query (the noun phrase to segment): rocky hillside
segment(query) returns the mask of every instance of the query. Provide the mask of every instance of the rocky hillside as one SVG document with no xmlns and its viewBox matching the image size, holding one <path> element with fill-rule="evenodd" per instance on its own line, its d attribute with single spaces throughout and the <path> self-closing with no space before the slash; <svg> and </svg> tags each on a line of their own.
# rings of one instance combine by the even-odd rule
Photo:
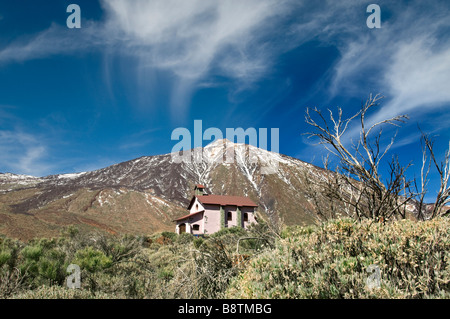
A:
<svg viewBox="0 0 450 319">
<path fill-rule="evenodd" d="M 312 165 L 290 157 L 243 144 L 235 144 L 225 140 L 219 140 L 203 148 L 192 151 L 191 160 L 175 161 L 173 154 L 143 157 L 89 172 L 39 177 L 9 174 L 0 174 L 0 232 L 11 237 L 26 239 L 43 236 L 53 236 L 58 234 L 62 227 L 70 225 L 88 229 L 99 229 L 113 233 L 150 233 L 163 230 L 174 230 L 172 219 L 186 213 L 186 207 L 192 195 L 193 184 L 200 183 L 205 185 L 208 193 L 227 195 L 247 195 L 259 205 L 259 212 L 273 216 L 282 216 L 286 224 L 311 224 L 315 218 L 311 212 L 312 205 L 305 194 L 305 174 L 317 178 L 322 178 L 329 173 Z"/>
</svg>

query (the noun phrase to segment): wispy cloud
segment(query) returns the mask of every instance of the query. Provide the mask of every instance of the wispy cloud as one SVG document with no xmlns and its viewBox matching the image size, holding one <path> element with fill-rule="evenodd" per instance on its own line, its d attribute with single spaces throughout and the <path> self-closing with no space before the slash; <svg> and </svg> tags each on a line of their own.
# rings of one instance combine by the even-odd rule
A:
<svg viewBox="0 0 450 319">
<path fill-rule="evenodd" d="M 6 171 L 37 176 L 42 176 L 48 174 L 52 166 L 47 162 L 48 148 L 42 139 L 18 129 L 17 130 L 11 131 L 6 130 L 0 131 L 0 156 L 1 170 L 6 172 Z"/>
<path fill-rule="evenodd" d="M 154 68 L 166 71 L 174 75 L 176 79 L 172 82 L 171 101 L 172 114 L 182 115 L 186 110 L 193 92 L 204 81 L 211 83 L 207 76 L 212 74 L 229 77 L 239 81 L 241 85 L 247 85 L 261 78 L 270 67 L 270 50 L 263 49 L 264 43 L 263 36 L 270 31 L 273 24 L 270 19 L 286 11 L 290 1 L 261 0 L 247 0 L 203 1 L 197 0 L 177 1 L 173 0 L 155 1 L 137 1 L 114 0 L 102 2 L 109 16 L 105 27 L 109 34 L 114 34 L 122 43 L 126 44 L 128 54 L 136 56 L 139 61 L 137 69 Z M 145 83 L 141 83 L 140 87 L 146 87 Z"/>
<path fill-rule="evenodd" d="M 189 104 L 192 92 L 204 82 L 211 83 L 207 76 L 211 74 L 228 77 L 238 81 L 241 88 L 261 78 L 271 67 L 271 56 L 273 49 L 266 46 L 264 36 L 269 32 L 273 32 L 277 16 L 287 13 L 293 2 L 289 0 L 232 0 L 214 1 L 192 0 L 158 0 L 152 1 L 100 0 L 106 14 L 103 21 L 85 21 L 82 28 L 74 32 L 63 26 L 55 24 L 34 36 L 25 37 L 0 50 L 0 63 L 37 59 L 56 54 L 68 54 L 90 50 L 96 48 L 114 55 L 132 57 L 138 62 L 130 72 L 134 72 L 135 79 L 141 88 L 149 87 L 148 78 L 140 76 L 144 69 L 152 69 L 163 70 L 173 77 L 171 93 L 171 101 L 172 113 L 180 116 Z M 115 68 L 111 61 L 105 64 L 106 68 Z M 111 74 L 110 70 L 105 72 L 106 75 Z"/>
<path fill-rule="evenodd" d="M 34 35 L 25 35 L 0 50 L 0 65 L 13 62 L 22 62 L 30 60 L 39 59 L 59 54 L 73 54 L 85 51 L 100 44 L 103 40 L 100 33 L 95 32 L 96 27 L 94 23 L 87 21 L 85 27 L 74 32 L 66 27 L 53 23 L 48 29 L 41 31 Z"/>
<path fill-rule="evenodd" d="M 386 96 L 387 100 L 382 109 L 370 119 L 371 123 L 397 115 L 407 113 L 425 113 L 445 104 L 450 105 L 450 91 L 447 86 L 450 81 L 450 42 L 446 34 L 450 25 L 447 13 L 439 9 L 443 2 L 436 1 L 425 6 L 417 1 L 406 7 L 395 6 L 391 8 L 395 17 L 382 24 L 382 28 L 377 30 L 367 29 L 367 32 L 356 34 L 352 39 L 341 44 L 341 56 L 335 68 L 334 82 L 330 88 L 333 94 L 344 93 L 355 95 L 360 93 L 362 82 L 366 88 L 377 90 Z"/>
<path fill-rule="evenodd" d="M 389 93 L 393 97 L 386 107 L 381 110 L 378 116 L 385 117 L 389 115 L 396 115 L 405 112 L 410 112 L 417 111 L 421 113 L 427 112 L 444 103 L 450 103 L 450 91 L 449 87 L 450 79 L 450 43 L 448 42 L 444 48 L 433 49 L 435 42 L 439 40 L 435 38 L 417 39 L 409 43 L 404 43 L 398 48 L 388 72 L 383 76 L 387 84 L 390 88 Z"/>
<path fill-rule="evenodd" d="M 215 86 L 226 78 L 232 79 L 237 91 L 250 87 L 268 75 L 276 66 L 277 59 L 281 54 L 312 40 L 337 49 L 339 56 L 326 73 L 327 79 L 322 81 L 317 93 L 324 100 L 339 96 L 364 98 L 372 90 L 383 93 L 387 98 L 379 112 L 370 118 L 368 122 L 406 112 L 415 114 L 429 112 L 450 103 L 450 91 L 447 87 L 450 82 L 450 41 L 446 35 L 450 26 L 447 11 L 439 9 L 445 1 L 382 2 L 382 29 L 370 29 L 365 26 L 366 6 L 355 1 L 241 0 L 206 1 L 202 0 L 156 0 L 152 1 L 100 0 L 105 13 L 101 21 L 84 21 L 81 30 L 68 30 L 65 25 L 53 24 L 46 30 L 20 38 L 0 50 L 0 64 L 44 58 L 52 55 L 81 53 L 93 50 L 105 51 L 104 84 L 110 87 L 111 97 L 115 90 L 118 62 L 123 57 L 127 67 L 121 68 L 120 80 L 133 78 L 133 86 L 144 101 L 148 91 L 155 90 L 155 83 L 162 86 L 155 72 L 164 72 L 164 94 L 169 102 L 172 119 L 184 118 L 196 89 Z M 39 162 L 49 148 L 44 145 L 40 148 L 29 142 L 17 142 L 18 147 L 22 145 L 24 157 L 21 166 L 26 167 L 30 161 Z M 16 131 L 4 131 L 2 149 L 13 148 L 12 138 L 8 134 L 15 135 Z M 123 141 L 122 147 L 137 147 L 136 142 Z M 159 92 L 150 92 L 151 98 Z"/>
<path fill-rule="evenodd" d="M 126 136 L 123 139 L 119 145 L 118 148 L 122 150 L 127 150 L 137 148 L 141 148 L 150 145 L 155 140 L 152 136 L 152 134 L 156 132 L 162 130 L 159 128 L 153 128 L 145 130 Z"/>
</svg>

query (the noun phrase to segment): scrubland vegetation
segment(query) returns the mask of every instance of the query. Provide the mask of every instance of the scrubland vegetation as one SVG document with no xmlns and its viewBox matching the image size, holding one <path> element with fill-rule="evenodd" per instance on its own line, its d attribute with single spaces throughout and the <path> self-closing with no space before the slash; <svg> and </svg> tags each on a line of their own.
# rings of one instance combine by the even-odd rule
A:
<svg viewBox="0 0 450 319">
<path fill-rule="evenodd" d="M 299 227 L 286 227 L 276 231 L 263 222 L 248 231 L 237 228 L 226 229 L 205 238 L 196 238 L 189 234 L 178 235 L 168 232 L 145 236 L 109 236 L 98 233 L 81 233 L 72 227 L 68 229 L 57 239 L 39 239 L 24 243 L 4 237 L 0 238 L 0 298 L 223 298 L 450 298 L 450 222 L 448 218 L 437 218 L 429 221 L 400 220 L 384 224 L 350 219 L 331 220 L 317 226 Z M 81 270 L 81 289 L 68 289 L 66 281 L 69 274 L 65 272 L 69 264 L 78 264 Z M 380 268 L 380 287 L 368 288 L 367 279 L 372 274 L 367 271 L 371 264 Z"/>
</svg>

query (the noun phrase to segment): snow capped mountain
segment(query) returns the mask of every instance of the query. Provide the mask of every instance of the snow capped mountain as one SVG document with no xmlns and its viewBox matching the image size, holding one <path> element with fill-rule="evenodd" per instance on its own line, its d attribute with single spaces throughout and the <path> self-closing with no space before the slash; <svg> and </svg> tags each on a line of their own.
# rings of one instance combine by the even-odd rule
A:
<svg viewBox="0 0 450 319">
<path fill-rule="evenodd" d="M 40 178 L 28 175 L 20 175 L 9 173 L 3 173 L 5 174 L 0 174 L 0 181 L 3 185 L 3 183 L 12 182 L 16 182 L 20 183 L 25 184 L 28 182 L 33 182 L 40 181 Z"/>
<path fill-rule="evenodd" d="M 9 220 L 9 224 L 0 224 L 0 231 L 10 234 L 24 226 L 20 222 L 16 226 L 12 221 L 24 217 L 33 218 L 46 225 L 40 228 L 56 230 L 63 224 L 87 224 L 93 227 L 108 229 L 112 232 L 147 232 L 159 230 L 173 230 L 172 219 L 183 213 L 192 195 L 193 185 L 204 184 L 208 194 L 248 196 L 259 205 L 258 210 L 264 214 L 282 216 L 287 224 L 309 224 L 316 218 L 311 213 L 311 204 L 305 193 L 305 174 L 312 174 L 318 177 L 327 175 L 326 171 L 296 159 L 249 145 L 233 143 L 225 139 L 214 141 L 205 147 L 182 152 L 139 158 L 90 172 L 56 175 L 39 178 L 24 175 L 0 174 L 0 200 L 3 204 L 0 208 L 0 220 Z"/>
<path fill-rule="evenodd" d="M 0 194 L 3 193 L 11 191 L 17 188 L 20 188 L 26 186 L 31 187 L 29 186 L 34 186 L 42 182 L 42 179 L 40 178 L 28 175 L 20 175 L 8 173 L 3 173 L 5 174 L 0 173 Z"/>
</svg>

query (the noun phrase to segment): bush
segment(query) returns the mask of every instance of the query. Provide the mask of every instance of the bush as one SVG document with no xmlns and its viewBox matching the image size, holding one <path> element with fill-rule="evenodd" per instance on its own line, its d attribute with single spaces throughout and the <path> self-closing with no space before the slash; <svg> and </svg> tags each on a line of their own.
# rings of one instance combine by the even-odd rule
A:
<svg viewBox="0 0 450 319">
<path fill-rule="evenodd" d="M 16 268 L 12 269 L 5 265 L 6 266 L 0 267 L 0 298 L 6 298 L 24 289 L 29 288 L 24 282 L 24 277 L 21 273 L 19 269 Z"/>
<path fill-rule="evenodd" d="M 194 240 L 194 236 L 192 234 L 188 233 L 183 233 L 179 235 L 178 236 L 176 239 L 177 243 L 182 244 L 186 244 L 192 242 Z"/>
<path fill-rule="evenodd" d="M 76 253 L 74 263 L 80 266 L 80 268 L 85 269 L 91 273 L 108 268 L 112 265 L 112 260 L 108 257 L 102 252 L 91 247 L 88 247 L 82 250 L 81 250 Z"/>
<path fill-rule="evenodd" d="M 223 228 L 215 233 L 214 233 L 210 236 L 214 238 L 222 237 L 229 234 L 236 236 L 244 236 L 247 234 L 246 230 L 240 227 L 230 227 L 228 228 Z"/>
<path fill-rule="evenodd" d="M 370 222 L 357 223 L 351 220 L 339 220 L 330 222 L 314 229 L 302 228 L 284 234 L 284 238 L 278 241 L 274 250 L 267 251 L 252 260 L 246 270 L 236 278 L 227 292 L 227 298 L 450 298 L 450 267 L 449 263 L 450 251 L 450 222 L 447 218 L 435 221 L 417 222 L 404 220 L 383 225 L 378 223 L 370 225 Z M 370 289 L 367 285 L 369 265 L 376 265 L 381 270 L 381 287 Z"/>
<path fill-rule="evenodd" d="M 173 242 L 175 242 L 177 239 L 177 234 L 173 232 L 170 232 L 166 231 L 161 233 L 161 236 L 169 239 Z"/>
<path fill-rule="evenodd" d="M 14 299 L 113 299 L 114 296 L 102 293 L 98 293 L 96 294 L 88 290 L 78 289 L 70 289 L 65 287 L 55 286 L 41 286 L 34 290 L 26 291 L 14 296 Z"/>
<path fill-rule="evenodd" d="M 198 249 L 198 247 L 199 249 L 204 242 L 204 239 L 201 237 L 196 237 L 198 238 L 194 238 L 193 243 L 194 247 Z"/>
<path fill-rule="evenodd" d="M 233 264 L 233 254 L 223 239 L 210 238 L 204 242 L 194 254 L 194 258 L 196 273 L 193 284 L 196 286 L 196 290 L 198 294 L 197 298 L 206 298 L 211 299 L 222 298 L 231 281 L 241 270 Z"/>
<path fill-rule="evenodd" d="M 32 261 L 38 261 L 42 255 L 43 254 L 43 250 L 42 247 L 38 246 L 27 246 L 21 252 L 24 258 L 29 260 Z"/>
<path fill-rule="evenodd" d="M 0 268 L 5 264 L 9 262 L 11 258 L 11 252 L 9 251 L 0 251 Z"/>
<path fill-rule="evenodd" d="M 248 231 L 230 228 L 208 237 L 198 238 L 188 234 L 177 236 L 175 242 L 161 234 L 152 235 L 152 239 L 164 239 L 160 245 L 156 241 L 146 248 L 138 236 L 107 236 L 103 234 L 77 233 L 72 238 L 40 239 L 25 244 L 5 238 L 0 239 L 0 298 L 185 298 L 392 298 L 450 298 L 449 275 L 450 221 L 446 219 L 423 222 L 401 221 L 386 224 L 365 222 L 359 223 L 349 219 L 329 222 L 320 226 L 290 227 L 277 234 L 263 224 Z M 66 288 L 67 266 L 73 262 L 82 268 L 81 279 L 81 289 L 70 290 Z M 381 289 L 368 289 L 366 281 L 369 276 L 368 269 L 371 265 L 377 265 L 381 272 Z M 258 237 L 239 242 L 239 250 L 236 254 L 237 242 L 242 237 Z"/>
</svg>

